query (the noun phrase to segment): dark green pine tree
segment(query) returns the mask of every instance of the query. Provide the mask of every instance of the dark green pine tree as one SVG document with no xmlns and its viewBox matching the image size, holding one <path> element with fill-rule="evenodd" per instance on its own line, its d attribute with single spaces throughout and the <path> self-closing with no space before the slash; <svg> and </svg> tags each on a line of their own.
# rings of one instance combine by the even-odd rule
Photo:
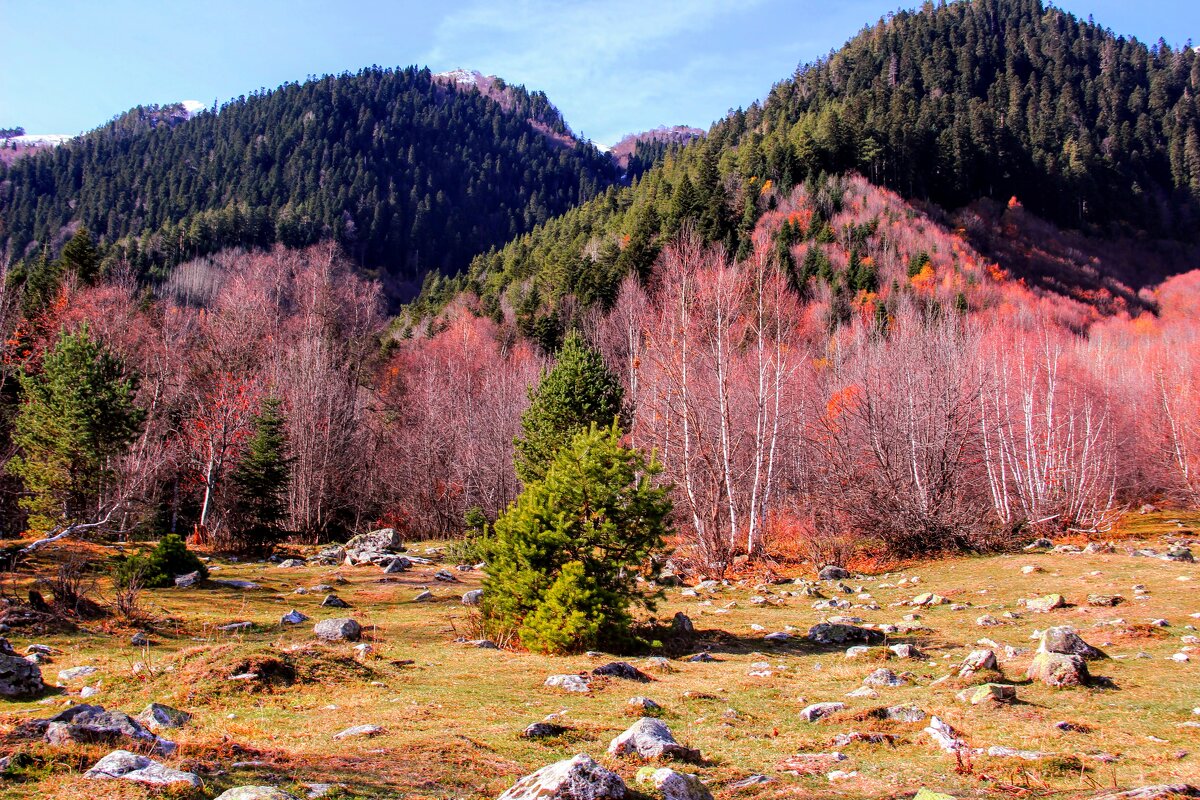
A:
<svg viewBox="0 0 1200 800">
<path fill-rule="evenodd" d="M 248 551 L 260 551 L 269 549 L 287 533 L 283 525 L 286 515 L 286 495 L 292 479 L 291 460 L 288 456 L 284 417 L 281 411 L 281 401 L 272 398 L 263 401 L 261 408 L 254 420 L 254 432 L 231 479 L 237 495 L 230 516 L 230 527 L 239 548 Z"/>
<path fill-rule="evenodd" d="M 81 226 L 70 240 L 64 245 L 60 258 L 60 272 L 73 272 L 85 283 L 93 283 L 98 275 L 100 260 L 100 254 L 87 228 Z"/>
<path fill-rule="evenodd" d="M 120 359 L 91 336 L 85 324 L 77 333 L 63 332 L 53 350 L 45 356 L 40 374 L 19 373 L 24 400 L 14 422 L 13 439 L 20 453 L 7 464 L 7 471 L 23 480 L 25 494 L 18 503 L 29 514 L 29 527 L 42 532 L 57 526 L 86 521 L 103 513 L 105 501 L 111 500 L 112 461 L 130 444 L 140 430 L 145 413 L 134 404 L 137 380 L 129 375 Z"/>
<path fill-rule="evenodd" d="M 623 388 L 604 362 L 601 355 L 587 345 L 581 335 L 572 330 L 563 344 L 554 367 L 543 376 L 537 387 L 530 391 L 531 404 L 521 417 L 523 435 L 516 440 L 515 466 L 518 477 L 526 484 L 542 479 L 558 451 L 578 433 L 594 424 L 606 427 L 620 421 L 623 414 Z"/>
</svg>

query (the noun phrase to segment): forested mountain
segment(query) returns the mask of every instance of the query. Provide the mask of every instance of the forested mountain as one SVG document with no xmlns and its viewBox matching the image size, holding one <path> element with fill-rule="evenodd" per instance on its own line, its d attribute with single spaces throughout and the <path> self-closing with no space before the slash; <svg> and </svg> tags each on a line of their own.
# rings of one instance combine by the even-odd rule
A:
<svg viewBox="0 0 1200 800">
<path fill-rule="evenodd" d="M 432 76 L 427 69 L 372 69 L 349 75 L 328 76 L 244 96 L 182 124 L 170 107 L 138 108 L 52 152 L 21 160 L 0 172 L 0 248 L 9 248 L 14 261 L 37 256 L 44 246 L 54 254 L 78 223 L 84 225 L 116 259 L 126 258 L 143 273 L 161 272 L 186 259 L 234 245 L 303 245 L 333 237 L 359 265 L 379 269 L 387 279 L 411 278 L 431 269 L 452 271 L 464 267 L 474 254 L 502 243 L 605 189 L 616 177 L 611 161 L 589 143 L 576 142 L 545 95 L 491 81 L 488 92 Z"/>
<path fill-rule="evenodd" d="M 1092 237 L 1195 241 L 1200 225 L 1200 55 L 1190 48 L 1174 50 L 1162 41 L 1151 48 L 1034 0 L 971 0 L 898 13 L 867 28 L 838 51 L 805 67 L 774 88 L 767 99 L 717 122 L 704 141 L 695 142 L 625 190 L 616 189 L 476 261 L 463 280 L 430 282 L 422 312 L 467 287 L 494 313 L 505 290 L 526 331 L 553 329 L 547 310 L 568 293 L 586 305 L 611 300 L 623 275 L 648 269 L 664 241 L 690 218 L 706 240 L 725 243 L 732 253 L 747 254 L 755 220 L 769 206 L 771 194 L 825 174 L 855 171 L 912 199 L 927 200 L 952 210 L 986 197 L 1006 204 L 1012 197 L 1034 214 Z M 835 235 L 817 225 L 810 235 Z"/>
</svg>

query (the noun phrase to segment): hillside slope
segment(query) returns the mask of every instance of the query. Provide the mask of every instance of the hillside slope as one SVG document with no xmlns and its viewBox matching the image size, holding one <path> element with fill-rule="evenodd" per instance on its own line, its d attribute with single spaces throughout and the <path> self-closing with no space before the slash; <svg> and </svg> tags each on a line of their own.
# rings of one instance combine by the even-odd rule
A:
<svg viewBox="0 0 1200 800">
<path fill-rule="evenodd" d="M 953 211 L 983 199 L 1003 206 L 1015 197 L 1029 215 L 1102 243 L 1093 248 L 1102 256 L 1043 279 L 1045 260 L 1025 258 L 1016 247 L 996 247 L 994 228 L 979 243 L 1032 285 L 1082 296 L 1104 283 L 1090 274 L 1094 270 L 1119 278 L 1129 299 L 1148 283 L 1194 267 L 1200 204 L 1200 56 L 1190 49 L 1176 52 L 1162 42 L 1151 48 L 1036 1 L 977 0 L 900 13 L 866 29 L 837 52 L 806 67 L 775 87 L 766 101 L 718 121 L 706 137 L 671 155 L 625 190 L 616 189 L 477 260 L 461 281 L 433 281 L 418 312 L 424 314 L 464 288 L 478 295 L 492 314 L 503 306 L 514 308 L 528 330 L 543 327 L 568 295 L 584 306 L 611 301 L 622 278 L 632 272 L 646 274 L 664 243 L 689 221 L 708 242 L 720 242 L 741 258 L 749 253 L 756 219 L 796 185 L 806 183 L 815 191 L 822 174 L 856 172 L 907 197 Z"/>
<path fill-rule="evenodd" d="M 242 97 L 182 124 L 150 125 L 142 113 L 126 113 L 108 125 L 48 153 L 20 161 L 0 173 L 0 214 L 7 220 L 0 241 L 18 260 L 45 246 L 56 249 L 76 224 L 83 224 L 104 243 L 121 242 L 117 251 L 143 270 L 161 270 L 190 257 L 234 245 L 263 245 L 278 241 L 295 247 L 334 237 L 359 264 L 382 270 L 386 278 L 415 278 L 428 269 L 454 270 L 465 266 L 474 254 L 507 240 L 589 198 L 616 178 L 611 162 L 592 145 L 576 142 L 544 95 L 506 86 L 500 102 L 476 88 L 433 77 L 427 70 L 369 68 L 352 75 L 328 76 Z"/>
</svg>

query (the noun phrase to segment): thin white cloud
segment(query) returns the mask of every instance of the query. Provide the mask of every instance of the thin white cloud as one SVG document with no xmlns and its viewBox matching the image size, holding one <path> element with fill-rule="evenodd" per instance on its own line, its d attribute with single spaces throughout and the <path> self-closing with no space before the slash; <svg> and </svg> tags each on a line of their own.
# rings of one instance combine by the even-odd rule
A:
<svg viewBox="0 0 1200 800">
<path fill-rule="evenodd" d="M 704 90 L 719 96 L 728 62 L 723 64 L 699 47 L 689 47 L 687 39 L 712 31 L 727 15 L 742 14 L 767 0 L 692 0 L 688 2 L 648 2 L 644 0 L 617 0 L 574 2 L 527 0 L 503 5 L 474 0 L 451 10 L 439 23 L 425 61 L 440 70 L 461 66 L 486 71 L 546 92 L 563 110 L 568 122 L 602 142 L 621 134 L 631 121 L 643 118 L 652 125 L 688 121 L 661 117 L 685 106 L 683 98 Z M 669 68 L 657 63 L 667 51 L 672 55 Z"/>
</svg>

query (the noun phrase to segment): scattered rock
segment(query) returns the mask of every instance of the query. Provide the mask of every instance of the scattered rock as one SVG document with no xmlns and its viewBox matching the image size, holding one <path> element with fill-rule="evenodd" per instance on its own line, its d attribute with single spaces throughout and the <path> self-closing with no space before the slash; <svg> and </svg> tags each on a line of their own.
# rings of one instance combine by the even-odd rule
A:
<svg viewBox="0 0 1200 800">
<path fill-rule="evenodd" d="M 662 707 L 650 698 L 642 696 L 637 696 L 630 698 L 627 702 L 627 707 L 637 709 L 649 714 L 658 713 L 662 711 Z"/>
<path fill-rule="evenodd" d="M 887 687 L 892 687 L 906 685 L 908 681 L 891 670 L 886 668 L 878 668 L 863 680 L 865 686 Z"/>
<path fill-rule="evenodd" d="M 443 582 L 459 582 L 459 579 L 451 572 L 447 570 L 438 570 L 434 575 L 435 580 Z"/>
<path fill-rule="evenodd" d="M 1200 797 L 1200 787 L 1187 784 L 1174 784 L 1172 785 L 1152 785 L 1123 791 L 1103 793 L 1094 796 L 1091 800 L 1165 800 L 1182 797 Z"/>
<path fill-rule="evenodd" d="M 192 717 L 192 715 L 169 706 L 152 702 L 135 718 L 152 731 L 162 729 L 179 728 L 186 724 Z"/>
<path fill-rule="evenodd" d="M 847 746 L 854 743 L 877 744 L 886 744 L 891 745 L 895 743 L 895 737 L 889 734 L 872 732 L 866 733 L 854 732 L 837 734 L 830 742 L 830 746 L 835 748 Z"/>
<path fill-rule="evenodd" d="M 621 661 L 607 663 L 594 669 L 592 674 L 600 676 L 612 677 L 639 682 L 650 682 L 651 678 L 629 663 Z"/>
<path fill-rule="evenodd" d="M 1051 687 L 1060 688 L 1085 686 L 1091 681 L 1086 661 L 1079 655 L 1045 652 L 1038 652 L 1027 670 L 1027 677 L 1034 680 L 1039 680 Z"/>
<path fill-rule="evenodd" d="M 139 721 L 121 711 L 107 711 L 101 706 L 81 704 L 69 708 L 48 720 L 39 720 L 33 725 L 34 730 L 43 726 L 45 740 L 53 745 L 62 746 L 77 744 L 109 744 L 130 743 L 149 746 L 156 752 L 167 756 L 177 748 L 174 743 L 158 737 Z"/>
<path fill-rule="evenodd" d="M 244 632 L 250 631 L 253 627 L 253 622 L 247 621 L 239 621 L 219 626 L 217 628 L 218 631 L 229 633 Z"/>
<path fill-rule="evenodd" d="M 572 758 L 549 765 L 519 780 L 516 784 L 501 795 L 497 800 L 620 800 L 627 795 L 627 787 L 618 775 L 602 767 L 585 754 L 578 754 Z"/>
<path fill-rule="evenodd" d="M 912 644 L 899 644 L 893 645 L 888 648 L 896 657 L 905 659 L 916 660 L 924 658 L 923 654 Z"/>
<path fill-rule="evenodd" d="M 1112 595 L 1092 594 L 1087 596 L 1087 603 L 1089 606 L 1104 607 L 1114 607 L 1125 601 L 1124 597 L 1120 595 Z"/>
<path fill-rule="evenodd" d="M 296 796 L 273 786 L 257 786 L 251 785 L 232 788 L 218 796 L 215 800 L 300 800 Z"/>
<path fill-rule="evenodd" d="M 676 671 L 670 660 L 665 657 L 659 656 L 655 656 L 646 659 L 645 665 L 647 669 L 664 674 L 672 673 Z"/>
<path fill-rule="evenodd" d="M 414 596 L 413 602 L 429 602 L 434 600 L 434 596 L 431 591 L 426 590 L 421 592 L 415 597 Z"/>
<path fill-rule="evenodd" d="M 322 601 L 321 606 L 335 608 L 349 608 L 350 604 L 333 594 L 329 594 Z"/>
<path fill-rule="evenodd" d="M 461 600 L 462 605 L 469 606 L 478 606 L 482 600 L 483 594 L 483 589 L 474 589 L 463 594 Z"/>
<path fill-rule="evenodd" d="M 544 687 L 557 688 L 570 692 L 585 693 L 591 691 L 591 685 L 587 676 L 576 674 L 566 674 L 562 675 L 554 675 L 547 677 L 544 683 Z"/>
<path fill-rule="evenodd" d="M 817 721 L 846 708 L 846 704 L 839 702 L 826 702 L 809 705 L 800 712 L 800 718 L 806 722 L 812 723 Z"/>
<path fill-rule="evenodd" d="M 1043 537 L 1035 540 L 1023 548 L 1027 552 L 1031 552 L 1039 550 L 1049 550 L 1053 549 L 1054 545 L 1052 541 Z"/>
<path fill-rule="evenodd" d="M 185 783 L 197 789 L 201 786 L 201 779 L 194 774 L 169 768 L 143 755 L 136 754 L 126 750 L 116 750 L 101 758 L 83 777 L 90 779 L 123 779 L 151 785 L 165 786 Z"/>
<path fill-rule="evenodd" d="M 1172 545 L 1163 556 L 1164 559 L 1179 562 L 1193 563 L 1195 559 L 1190 548 L 1183 545 Z"/>
<path fill-rule="evenodd" d="M 660 768 L 653 771 L 649 779 L 666 800 L 713 800 L 711 793 L 696 775 L 681 773 L 669 768 Z"/>
<path fill-rule="evenodd" d="M 554 738 L 562 735 L 569 730 L 564 726 L 548 722 L 538 722 L 530 725 L 519 735 L 523 738 L 532 739 Z"/>
<path fill-rule="evenodd" d="M 137 632 L 130 638 L 130 644 L 135 647 L 147 647 L 151 645 L 151 641 L 147 635 L 141 632 Z"/>
<path fill-rule="evenodd" d="M 357 621 L 347 618 L 334 618 L 320 621 L 314 627 L 314 633 L 317 638 L 327 641 L 358 641 L 361 637 L 362 629 Z"/>
<path fill-rule="evenodd" d="M 958 731 L 938 717 L 933 715 L 928 726 L 924 731 L 943 751 L 954 753 L 968 749 L 966 742 L 962 739 Z"/>
<path fill-rule="evenodd" d="M 881 710 L 882 718 L 892 721 L 911 723 L 917 723 L 923 721 L 928 715 L 924 710 L 914 705 L 908 704 L 888 707 Z"/>
<path fill-rule="evenodd" d="M 292 625 L 302 624 L 310 619 L 308 616 L 294 609 L 293 609 L 281 617 L 281 624 Z"/>
<path fill-rule="evenodd" d="M 223 579 L 221 580 L 212 580 L 213 584 L 229 588 L 246 591 L 261 589 L 261 585 L 251 581 L 236 579 Z"/>
<path fill-rule="evenodd" d="M 981 686 L 964 690 L 957 695 L 960 701 L 976 705 L 987 703 L 1001 703 L 1014 701 L 1016 697 L 1016 687 L 1006 684 L 988 683 Z"/>
<path fill-rule="evenodd" d="M 833 565 L 827 565 L 818 572 L 818 580 L 826 581 L 829 580 L 843 580 L 852 578 L 852 573 L 841 567 Z"/>
<path fill-rule="evenodd" d="M 671 627 L 672 634 L 679 636 L 689 636 L 695 633 L 695 629 L 692 620 L 685 614 L 681 612 L 677 612 L 673 617 Z"/>
<path fill-rule="evenodd" d="M 379 726 L 371 724 L 364 724 L 351 727 L 341 731 L 333 735 L 334 740 L 340 740 L 349 738 L 368 737 L 372 737 L 380 734 L 384 732 L 383 728 Z"/>
<path fill-rule="evenodd" d="M 977 650 L 971 652 L 964 660 L 959 672 L 959 677 L 967 677 L 979 671 L 990 670 L 995 670 L 999 667 L 995 654 L 992 650 Z"/>
<path fill-rule="evenodd" d="M 177 588 L 192 588 L 199 584 L 203 580 L 199 571 L 176 576 L 175 575 L 174 582 Z"/>
<path fill-rule="evenodd" d="M 283 569 L 306 567 L 306 562 L 302 559 L 290 558 L 279 563 L 276 567 Z"/>
<path fill-rule="evenodd" d="M 38 665 L 16 654 L 6 639 L 0 639 L 0 697 L 11 698 L 31 697 L 40 694 L 45 688 L 41 671 Z"/>
<path fill-rule="evenodd" d="M 1068 605 L 1064 597 L 1059 594 L 1051 594 L 1039 598 L 1027 600 L 1025 604 L 1026 608 L 1030 611 L 1038 613 L 1046 613 L 1052 610 L 1066 607 Z"/>
<path fill-rule="evenodd" d="M 1099 660 L 1107 658 L 1104 652 L 1088 644 L 1069 626 L 1058 626 L 1049 628 L 1042 634 L 1038 652 L 1056 653 L 1079 656 L 1086 660 Z"/>
<path fill-rule="evenodd" d="M 878 645 L 884 643 L 885 635 L 879 631 L 852 625 L 823 622 L 812 626 L 808 632 L 807 637 L 814 644 L 845 646 L 852 644 Z"/>
<path fill-rule="evenodd" d="M 945 605 L 950 603 L 950 600 L 936 593 L 924 593 L 914 598 L 909 605 L 920 607 L 930 607 L 938 605 Z"/>
<path fill-rule="evenodd" d="M 698 760 L 700 756 L 699 752 L 679 744 L 674 738 L 666 724 L 659 720 L 651 717 L 642 717 L 624 732 L 612 740 L 608 749 L 609 754 L 619 756 L 635 754 L 644 759 L 653 759 L 663 757 L 676 757 L 686 760 Z"/>
<path fill-rule="evenodd" d="M 60 685 L 66 685 L 78 679 L 87 677 L 96 673 L 99 670 L 93 666 L 80 666 L 59 671 L 57 678 Z"/>
<path fill-rule="evenodd" d="M 412 567 L 412 562 L 408 557 L 400 556 L 387 560 L 383 567 L 384 574 L 396 574 L 404 572 L 408 570 Z"/>
</svg>

